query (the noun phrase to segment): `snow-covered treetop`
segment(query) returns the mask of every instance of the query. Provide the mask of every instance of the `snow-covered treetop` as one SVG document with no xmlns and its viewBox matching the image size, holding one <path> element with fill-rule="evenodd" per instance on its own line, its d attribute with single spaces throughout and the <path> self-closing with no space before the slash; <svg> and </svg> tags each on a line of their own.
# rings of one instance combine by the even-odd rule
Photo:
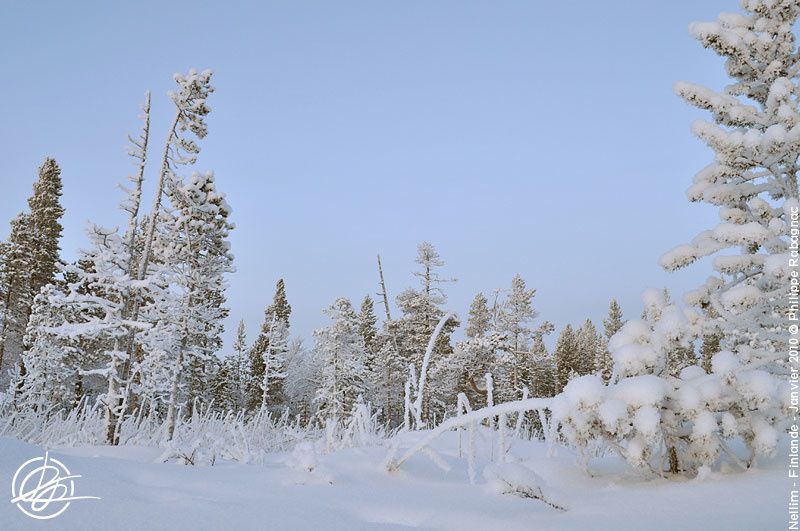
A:
<svg viewBox="0 0 800 531">
<path fill-rule="evenodd" d="M 173 78 L 179 86 L 179 91 L 169 91 L 168 95 L 183 113 L 180 122 L 180 129 L 184 131 L 189 130 L 202 139 L 207 133 L 207 128 L 203 118 L 212 111 L 206 102 L 208 95 L 216 90 L 210 84 L 212 73 L 209 69 L 199 73 L 193 68 L 185 76 L 179 73 L 174 74 Z"/>
<path fill-rule="evenodd" d="M 174 78 L 179 87 L 178 91 L 170 91 L 168 94 L 177 107 L 175 126 L 170 142 L 171 148 L 171 162 L 178 164 L 193 164 L 200 149 L 196 142 L 177 133 L 190 131 L 200 139 L 206 136 L 208 128 L 204 118 L 212 111 L 207 104 L 207 98 L 215 89 L 210 83 L 212 73 L 209 69 L 199 73 L 192 68 L 187 75 L 175 74 Z"/>
</svg>

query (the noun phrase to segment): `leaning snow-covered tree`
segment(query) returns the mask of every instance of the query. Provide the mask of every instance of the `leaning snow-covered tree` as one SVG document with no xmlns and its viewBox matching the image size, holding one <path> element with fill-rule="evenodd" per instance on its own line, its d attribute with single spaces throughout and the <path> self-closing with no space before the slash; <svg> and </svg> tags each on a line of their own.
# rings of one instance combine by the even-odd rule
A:
<svg viewBox="0 0 800 531">
<path fill-rule="evenodd" d="M 207 135 L 208 130 L 205 118 L 210 112 L 207 102 L 208 96 L 215 91 L 210 82 L 212 73 L 209 69 L 201 72 L 191 69 L 186 75 L 177 74 L 173 76 L 179 90 L 167 93 L 174 104 L 174 112 L 160 161 L 160 169 L 151 211 L 139 226 L 138 212 L 141 201 L 141 184 L 148 158 L 148 151 L 150 98 L 148 92 L 144 110 L 145 125 L 140 139 L 131 139 L 133 147 L 130 154 L 140 162 L 138 176 L 134 181 L 139 193 L 125 206 L 130 215 L 127 236 L 128 244 L 133 254 L 137 228 L 142 229 L 139 237 L 141 250 L 136 255 L 131 254 L 128 274 L 132 279 L 144 282 L 149 276 L 154 244 L 160 218 L 165 215 L 163 199 L 168 187 L 179 180 L 177 171 L 180 166 L 194 164 L 200 151 L 199 145 L 189 134 L 201 140 Z M 125 359 L 121 371 L 128 379 L 135 371 L 134 364 L 143 361 L 140 356 L 136 360 L 137 348 L 135 333 L 131 331 L 127 339 Z M 131 320 L 137 320 L 145 297 L 135 282 L 128 294 L 124 314 Z M 124 412 L 123 403 L 130 392 L 132 382 L 125 382 L 126 391 L 109 388 L 109 393 L 118 395 L 115 409 L 119 421 Z"/>
<path fill-rule="evenodd" d="M 662 257 L 660 264 L 669 271 L 685 267 L 700 258 L 714 255 L 713 266 L 717 273 L 702 286 L 685 297 L 686 303 L 700 309 L 705 335 L 721 334 L 721 346 L 734 352 L 742 361 L 769 363 L 773 370 L 780 370 L 777 362 L 787 348 L 788 335 L 783 325 L 789 286 L 789 230 L 791 210 L 798 207 L 797 163 L 800 152 L 800 114 L 798 110 L 798 69 L 800 62 L 793 26 L 800 13 L 800 5 L 794 0 L 749 0 L 743 3 L 745 14 L 721 14 L 716 22 L 695 23 L 690 26 L 691 34 L 726 60 L 726 70 L 734 81 L 721 91 L 686 82 L 679 82 L 674 89 L 686 102 L 711 112 L 713 121 L 696 121 L 693 132 L 715 152 L 715 160 L 696 175 L 687 195 L 691 201 L 702 201 L 719 207 L 721 222 L 712 229 L 701 232 L 691 243 L 677 247 Z"/>
</svg>

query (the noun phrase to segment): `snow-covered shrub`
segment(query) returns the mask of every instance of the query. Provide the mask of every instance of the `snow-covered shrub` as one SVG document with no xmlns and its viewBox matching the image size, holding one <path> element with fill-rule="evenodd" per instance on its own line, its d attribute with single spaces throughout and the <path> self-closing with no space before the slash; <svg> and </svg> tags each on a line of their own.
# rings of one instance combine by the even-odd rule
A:
<svg viewBox="0 0 800 531">
<path fill-rule="evenodd" d="M 172 440 L 167 439 L 167 422 L 161 415 L 138 411 L 126 417 L 120 426 L 120 444 L 163 448 L 162 460 L 199 465 L 212 465 L 220 460 L 231 460 L 244 463 L 262 463 L 269 454 L 292 449 L 300 441 L 321 439 L 322 433 L 315 426 L 300 423 L 286 414 L 277 418 L 265 413 L 248 416 L 243 412 L 222 413 L 209 408 L 195 407 L 191 417 L 177 419 Z M 105 444 L 104 409 L 100 404 L 90 405 L 85 401 L 72 410 L 15 410 L 7 397 L 0 405 L 0 436 L 11 436 L 27 442 L 45 447 L 94 445 Z"/>
<path fill-rule="evenodd" d="M 708 374 L 695 363 L 682 368 L 677 377 L 671 375 L 670 366 L 676 352 L 683 354 L 703 330 L 692 324 L 691 311 L 683 312 L 663 299 L 654 299 L 649 290 L 645 295 L 646 317 L 653 319 L 629 321 L 610 341 L 609 348 L 614 360 L 614 379 L 605 387 L 599 377 L 592 375 L 573 379 L 553 401 L 552 412 L 563 438 L 582 451 L 584 458 L 593 445 L 605 446 L 616 452 L 633 467 L 662 473 L 668 468 L 673 472 L 693 473 L 701 466 L 712 467 L 723 456 L 743 466 L 748 466 L 756 456 L 772 456 L 775 452 L 779 433 L 786 425 L 789 414 L 788 394 L 780 392 L 781 380 L 765 369 L 744 363 L 731 351 L 718 352 L 712 359 L 712 373 Z M 736 438 L 743 440 L 751 454 L 742 460 L 730 449 L 728 442 Z"/>
<path fill-rule="evenodd" d="M 371 404 L 364 402 L 363 398 L 359 395 L 349 415 L 341 420 L 334 418 L 327 419 L 324 426 L 326 451 L 330 452 L 346 448 L 375 446 L 383 443 L 387 437 L 386 427 L 378 421 L 379 412 L 372 409 Z"/>
<path fill-rule="evenodd" d="M 168 421 L 156 412 L 145 410 L 138 410 L 127 416 L 120 425 L 120 444 L 163 448 L 160 460 L 184 464 L 211 466 L 221 460 L 258 464 L 263 463 L 269 454 L 293 450 L 298 444 L 309 441 L 322 443 L 330 451 L 348 448 L 381 445 L 388 438 L 385 426 L 378 422 L 378 413 L 368 404 L 359 399 L 350 414 L 326 430 L 318 428 L 315 422 L 305 423 L 288 415 L 288 411 L 278 417 L 264 410 L 250 416 L 244 412 L 221 412 L 211 407 L 201 407 L 196 402 L 190 417 L 177 414 L 172 438 L 168 438 Z M 16 410 L 9 394 L 0 394 L 0 436 L 10 436 L 45 447 L 98 445 L 105 444 L 105 409 L 102 405 L 84 400 L 72 410 L 32 409 Z"/>
<path fill-rule="evenodd" d="M 327 469 L 320 461 L 319 456 L 320 452 L 318 447 L 323 441 L 304 441 L 297 444 L 284 461 L 288 468 L 295 470 L 298 474 L 296 480 L 298 484 L 334 484 L 333 477 Z"/>
</svg>

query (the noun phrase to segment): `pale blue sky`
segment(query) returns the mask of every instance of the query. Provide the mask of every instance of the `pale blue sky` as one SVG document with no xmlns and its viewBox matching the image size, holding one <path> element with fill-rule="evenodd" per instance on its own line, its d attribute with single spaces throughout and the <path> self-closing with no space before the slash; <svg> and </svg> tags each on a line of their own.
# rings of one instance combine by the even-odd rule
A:
<svg viewBox="0 0 800 531">
<path fill-rule="evenodd" d="M 681 78 L 720 88 L 725 84 L 721 62 L 687 35 L 687 24 L 738 8 L 736 0 L 619 2 L 470 1 L 352 2 L 0 2 L 0 100 L 4 105 L 0 129 L 0 237 L 8 234 L 7 220 L 24 207 L 38 165 L 47 154 L 56 157 L 63 169 L 65 217 L 64 256 L 70 260 L 86 241 L 83 232 L 87 219 L 106 225 L 123 224 L 116 187 L 133 168 L 125 154 L 125 135 L 138 129 L 138 107 L 147 88 L 153 91 L 153 140 L 158 151 L 171 111 L 168 97 L 172 73 L 194 67 L 215 70 L 210 128 L 197 169 L 215 169 L 219 188 L 228 194 L 237 227 L 231 238 L 238 272 L 231 277 L 229 335 L 239 318 L 246 319 L 252 340 L 278 277 L 285 277 L 294 331 L 307 336 L 326 321 L 321 311 L 338 295 L 359 299 L 377 291 L 376 253 L 381 252 L 391 295 L 416 282 L 411 273 L 417 242 L 431 240 L 447 262 L 446 273 L 460 280 L 449 288 L 449 308 L 464 316 L 474 293 L 506 286 L 517 271 L 537 290 L 536 307 L 559 327 L 591 317 L 599 323 L 611 297 L 619 298 L 628 317 L 640 313 L 639 293 L 648 286 L 667 286 L 681 294 L 707 276 L 706 265 L 675 274 L 663 273 L 656 264 L 660 254 L 716 222 L 714 209 L 687 203 L 684 194 L 694 173 L 710 161 L 711 153 L 688 132 L 691 120 L 704 116 L 681 102 L 670 89 Z M 147 176 L 151 190 L 155 163 Z"/>
</svg>

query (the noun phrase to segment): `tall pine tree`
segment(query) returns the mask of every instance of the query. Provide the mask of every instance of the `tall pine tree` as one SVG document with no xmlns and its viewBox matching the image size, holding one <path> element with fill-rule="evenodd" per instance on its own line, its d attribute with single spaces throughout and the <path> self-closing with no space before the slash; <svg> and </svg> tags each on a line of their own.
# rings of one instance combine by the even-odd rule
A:
<svg viewBox="0 0 800 531">
<path fill-rule="evenodd" d="M 554 350 L 554 355 L 556 366 L 556 374 L 557 388 L 560 393 L 569 381 L 571 377 L 579 373 L 581 365 L 580 351 L 576 334 L 570 324 L 567 324 L 558 338 Z"/>
<path fill-rule="evenodd" d="M 253 409 L 259 409 L 265 402 L 271 405 L 278 405 L 282 399 L 282 377 L 271 378 L 267 373 L 268 388 L 266 392 L 263 388 L 265 380 L 266 358 L 275 374 L 285 374 L 283 364 L 288 346 L 291 308 L 286 295 L 285 283 L 282 278 L 277 281 L 272 303 L 265 309 L 264 320 L 261 326 L 260 332 L 249 353 L 250 369 L 248 388 L 248 408 Z M 282 344 L 270 347 L 271 340 Z"/>
<path fill-rule="evenodd" d="M 60 203 L 62 192 L 61 170 L 53 158 L 46 158 L 38 171 L 38 179 L 34 182 L 32 195 L 28 200 L 29 214 L 15 218 L 9 239 L 0 251 L 0 260 L 3 264 L 0 276 L 0 293 L 3 297 L 2 315 L 0 319 L 0 373 L 5 365 L 10 365 L 20 360 L 24 347 L 23 339 L 35 297 L 44 286 L 54 281 L 57 268 L 60 262 L 59 253 L 59 242 L 63 229 L 60 222 L 65 210 Z"/>
</svg>

